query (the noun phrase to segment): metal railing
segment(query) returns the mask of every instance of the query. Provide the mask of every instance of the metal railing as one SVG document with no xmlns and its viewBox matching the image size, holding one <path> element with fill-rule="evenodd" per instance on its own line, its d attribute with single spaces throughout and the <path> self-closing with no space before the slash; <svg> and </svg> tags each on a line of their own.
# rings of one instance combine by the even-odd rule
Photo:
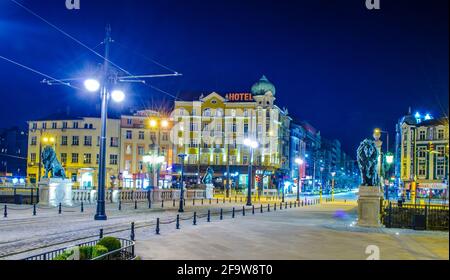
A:
<svg viewBox="0 0 450 280">
<path fill-rule="evenodd" d="M 429 205 L 407 204 L 389 202 L 384 204 L 382 214 L 382 220 L 384 225 L 389 228 L 404 228 L 422 230 L 449 230 L 449 207 L 442 205 Z"/>
<path fill-rule="evenodd" d="M 131 260 L 135 259 L 135 242 L 127 239 L 117 238 L 121 243 L 121 248 L 107 253 L 90 260 Z M 68 247 L 62 248 L 32 256 L 22 259 L 25 260 L 51 260 L 60 255 L 64 253 L 68 249 L 75 246 L 70 246 Z M 98 240 L 90 241 L 74 245 L 79 247 L 94 246 L 101 240 L 99 238 Z"/>
</svg>

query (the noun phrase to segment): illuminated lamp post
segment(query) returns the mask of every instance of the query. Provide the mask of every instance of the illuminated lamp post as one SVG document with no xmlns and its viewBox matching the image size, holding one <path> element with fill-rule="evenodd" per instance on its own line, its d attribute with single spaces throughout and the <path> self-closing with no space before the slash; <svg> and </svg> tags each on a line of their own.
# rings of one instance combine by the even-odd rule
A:
<svg viewBox="0 0 450 280">
<path fill-rule="evenodd" d="M 334 202 L 334 192 L 335 178 L 336 172 L 331 172 L 332 178 L 331 194 L 331 201 Z"/>
<path fill-rule="evenodd" d="M 250 139 L 245 139 L 244 141 L 244 145 L 248 147 L 249 147 L 250 153 L 250 163 L 248 167 L 248 185 L 247 202 L 247 206 L 251 206 L 252 204 L 251 196 L 251 192 L 253 181 L 252 169 L 253 167 L 253 159 L 254 149 L 258 148 L 258 142 L 255 141 Z"/>
<path fill-rule="evenodd" d="M 181 164 L 181 176 L 180 180 L 181 182 L 180 193 L 180 197 L 179 208 L 178 212 L 184 212 L 183 203 L 184 205 L 184 163 L 185 159 L 187 156 L 187 154 L 179 154 L 178 157 L 180 158 Z"/>
<path fill-rule="evenodd" d="M 300 201 L 300 197 L 301 181 L 301 168 L 304 163 L 303 159 L 299 158 L 296 158 L 294 162 L 298 164 L 298 174 L 297 191 L 297 201 Z"/>
</svg>

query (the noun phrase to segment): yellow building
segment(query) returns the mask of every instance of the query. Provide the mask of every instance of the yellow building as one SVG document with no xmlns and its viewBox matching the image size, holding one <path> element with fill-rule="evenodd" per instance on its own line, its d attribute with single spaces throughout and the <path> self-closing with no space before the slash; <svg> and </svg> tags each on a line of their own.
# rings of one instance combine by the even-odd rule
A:
<svg viewBox="0 0 450 280">
<path fill-rule="evenodd" d="M 172 165 L 172 143 L 170 140 L 170 131 L 173 125 L 172 121 L 169 117 L 154 111 L 148 110 L 143 110 L 131 115 L 121 115 L 121 130 L 120 134 L 121 140 L 120 149 L 121 153 L 120 168 L 120 177 L 122 186 L 126 188 L 140 188 L 149 186 L 149 177 L 152 186 L 157 186 L 165 188 L 170 187 L 171 177 L 171 171 L 169 167 Z M 154 154 L 165 158 L 160 166 L 158 174 L 149 174 L 145 160 L 145 155 Z"/>
<path fill-rule="evenodd" d="M 276 91 L 274 85 L 263 76 L 258 82 L 253 85 L 251 93 L 229 93 L 224 95 L 214 92 L 193 101 L 176 101 L 172 117 L 176 123 L 171 136 L 174 144 L 173 160 L 175 164 L 174 168 L 179 173 L 181 161 L 177 154 L 187 154 L 185 161 L 185 173 L 188 179 L 188 183 L 199 183 L 207 167 L 211 166 L 215 172 L 214 176 L 217 184 L 222 184 L 229 172 L 231 183 L 242 188 L 247 185 L 247 171 L 250 160 L 250 152 L 248 147 L 244 145 L 244 139 L 250 138 L 259 143 L 254 152 L 254 175 L 265 174 L 263 187 L 268 188 L 271 184 L 270 176 L 278 172 L 288 173 L 289 165 L 289 129 L 290 119 L 286 109 L 281 109 L 274 104 Z"/>
<path fill-rule="evenodd" d="M 409 114 L 401 119 L 397 125 L 396 168 L 396 177 L 400 179 L 400 183 L 407 192 L 418 197 L 427 197 L 432 189 L 435 197 L 448 197 L 448 156 L 449 134 L 449 127 L 448 118 L 434 119 L 428 114 L 424 116 L 418 113 L 412 115 L 410 111 Z"/>
<path fill-rule="evenodd" d="M 65 170 L 66 176 L 74 181 L 74 186 L 80 188 L 87 189 L 97 186 L 98 176 L 99 143 L 100 137 L 101 122 L 100 118 L 74 118 L 63 117 L 47 120 L 29 121 L 27 169 L 27 175 L 31 183 L 36 183 L 44 174 L 44 168 L 40 166 L 40 151 L 47 145 L 51 145 L 57 154 L 57 158 L 61 163 Z M 106 167 L 107 179 L 106 177 L 107 187 L 117 184 L 117 179 L 119 174 L 120 150 L 119 146 L 120 138 L 120 119 L 108 119 Z"/>
</svg>

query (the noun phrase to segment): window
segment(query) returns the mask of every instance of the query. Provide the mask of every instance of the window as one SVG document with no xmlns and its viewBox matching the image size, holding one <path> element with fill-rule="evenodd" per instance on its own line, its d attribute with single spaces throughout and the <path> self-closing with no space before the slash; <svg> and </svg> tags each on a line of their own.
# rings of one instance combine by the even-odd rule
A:
<svg viewBox="0 0 450 280">
<path fill-rule="evenodd" d="M 76 182 L 77 180 L 77 173 L 72 173 L 71 176 L 72 182 Z"/>
<path fill-rule="evenodd" d="M 73 122 L 73 127 L 74 129 L 78 129 L 79 127 L 79 123 L 77 122 Z"/>
<path fill-rule="evenodd" d="M 167 155 L 167 147 L 163 146 L 161 146 L 161 154 L 163 155 Z"/>
<path fill-rule="evenodd" d="M 85 152 L 84 157 L 83 163 L 86 164 L 91 164 L 91 155 L 90 153 L 86 153 Z"/>
<path fill-rule="evenodd" d="M 36 161 L 36 153 L 31 153 L 30 156 L 30 161 L 33 163 L 37 162 Z"/>
<path fill-rule="evenodd" d="M 192 115 L 195 116 L 197 115 L 197 113 L 196 109 L 192 109 Z"/>
<path fill-rule="evenodd" d="M 118 144 L 119 140 L 118 142 L 118 137 L 111 137 L 110 144 L 111 147 L 118 147 L 119 143 Z"/>
<path fill-rule="evenodd" d="M 424 131 L 419 131 L 419 140 L 426 140 L 426 132 Z"/>
<path fill-rule="evenodd" d="M 212 116 L 211 115 L 211 109 L 207 108 L 203 111 L 203 116 L 208 117 Z"/>
<path fill-rule="evenodd" d="M 118 155 L 112 154 L 110 156 L 110 165 L 117 165 L 118 159 Z"/>
<path fill-rule="evenodd" d="M 249 156 L 245 155 L 243 157 L 243 164 L 246 165 L 250 162 L 248 162 L 248 157 Z"/>
<path fill-rule="evenodd" d="M 32 125 L 32 129 L 37 129 L 37 123 L 33 123 Z"/>
<path fill-rule="evenodd" d="M 445 155 L 445 147 L 443 146 L 438 146 L 437 149 L 437 157 L 444 157 Z"/>
<path fill-rule="evenodd" d="M 141 140 L 144 140 L 144 135 L 145 135 L 144 131 L 139 131 L 139 136 L 137 137 Z"/>
<path fill-rule="evenodd" d="M 232 128 L 232 132 L 235 133 L 237 132 L 237 128 L 236 123 L 233 123 Z"/>
<path fill-rule="evenodd" d="M 62 164 L 66 164 L 67 162 L 67 153 L 61 153 L 60 157 L 61 161 Z"/>
<path fill-rule="evenodd" d="M 154 132 L 150 132 L 150 140 L 151 138 L 152 142 L 156 142 L 157 138 L 156 140 L 156 133 Z"/>
<path fill-rule="evenodd" d="M 63 129 L 67 129 L 68 125 L 68 123 L 66 122 L 61 123 L 64 125 L 62 125 Z"/>
<path fill-rule="evenodd" d="M 132 139 L 132 131 L 131 130 L 127 130 L 126 133 L 126 139 Z"/>
<path fill-rule="evenodd" d="M 57 124 L 58 123 L 54 122 L 52 124 L 52 129 L 57 129 Z"/>
<path fill-rule="evenodd" d="M 79 144 L 79 136 L 73 136 L 72 139 L 72 146 L 78 146 Z"/>
<path fill-rule="evenodd" d="M 37 145 L 37 137 L 35 136 L 34 135 L 31 139 L 31 145 L 33 146 Z"/>
<path fill-rule="evenodd" d="M 132 119 L 127 119 L 127 125 L 132 125 Z"/>
<path fill-rule="evenodd" d="M 221 109 L 217 109 L 216 113 L 216 117 L 222 117 L 223 115 L 223 110 Z"/>
<path fill-rule="evenodd" d="M 190 127 L 190 131 L 197 131 L 198 130 L 198 126 L 197 123 L 195 123 L 191 122 Z"/>
<path fill-rule="evenodd" d="M 426 174 L 426 161 L 424 160 L 419 160 L 418 173 L 419 176 L 425 176 Z"/>
<path fill-rule="evenodd" d="M 169 139 L 168 134 L 167 132 L 166 132 L 165 131 L 162 135 L 162 141 L 168 141 L 168 137 Z"/>
<path fill-rule="evenodd" d="M 84 139 L 84 145 L 87 146 L 92 146 L 92 136 L 85 136 Z"/>
<path fill-rule="evenodd" d="M 262 133 L 262 124 L 258 124 L 257 129 L 257 133 L 260 134 Z"/>
<path fill-rule="evenodd" d="M 145 151 L 145 148 L 142 146 L 138 146 L 138 155 L 144 155 Z"/>
<path fill-rule="evenodd" d="M 443 129 L 439 129 L 438 132 L 438 138 L 437 136 L 438 140 L 443 140 L 444 138 L 444 130 Z"/>
<path fill-rule="evenodd" d="M 72 161 L 70 162 L 74 163 L 78 163 L 78 153 L 72 153 Z"/>
<path fill-rule="evenodd" d="M 437 161 L 436 174 L 438 177 L 443 177 L 444 175 L 444 161 L 443 159 L 440 159 Z"/>
<path fill-rule="evenodd" d="M 61 139 L 61 146 L 67 146 L 67 136 L 62 136 Z"/>
<path fill-rule="evenodd" d="M 422 158 L 426 157 L 426 147 L 422 146 L 420 147 L 418 147 L 418 157 Z"/>
</svg>

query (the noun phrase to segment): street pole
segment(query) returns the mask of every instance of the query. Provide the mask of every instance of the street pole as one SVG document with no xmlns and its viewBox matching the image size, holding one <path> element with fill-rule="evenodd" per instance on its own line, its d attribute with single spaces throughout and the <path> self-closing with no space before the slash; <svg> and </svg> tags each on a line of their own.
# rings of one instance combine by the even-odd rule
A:
<svg viewBox="0 0 450 280">
<path fill-rule="evenodd" d="M 227 198 L 230 196 L 230 163 L 229 156 L 230 158 L 229 147 L 230 149 L 229 144 L 228 142 L 227 147 L 227 175 L 226 190 L 226 194 L 225 194 Z"/>
<path fill-rule="evenodd" d="M 331 201 L 334 202 L 334 188 L 335 180 L 333 175 L 332 177 L 332 182 L 331 197 Z"/>
<path fill-rule="evenodd" d="M 299 164 L 298 171 L 298 175 L 297 190 L 297 200 L 299 203 L 300 199 L 300 195 L 301 181 L 301 164 Z"/>
<path fill-rule="evenodd" d="M 181 176 L 180 180 L 181 182 L 180 193 L 180 197 L 179 208 L 178 212 L 182 213 L 183 211 L 184 213 L 183 203 L 184 205 L 184 158 L 187 156 L 184 154 L 179 154 L 178 157 L 180 158 L 181 162 Z"/>
<path fill-rule="evenodd" d="M 251 193 L 253 178 L 252 174 L 253 162 L 253 147 L 249 146 L 250 152 L 250 162 L 248 170 L 248 185 L 247 202 L 247 206 L 251 206 L 252 204 L 251 197 Z"/>
<path fill-rule="evenodd" d="M 106 35 L 104 43 L 105 45 L 105 57 L 103 69 L 103 79 L 101 93 L 102 104 L 101 107 L 101 131 L 99 165 L 98 187 L 97 206 L 97 211 L 94 220 L 108 220 L 105 212 L 105 196 L 106 174 L 106 143 L 107 121 L 107 113 L 109 94 L 108 90 L 109 80 L 108 73 L 109 67 L 108 63 L 109 59 L 109 44 L 111 41 L 111 30 L 110 26 L 107 26 L 106 31 Z"/>
</svg>

